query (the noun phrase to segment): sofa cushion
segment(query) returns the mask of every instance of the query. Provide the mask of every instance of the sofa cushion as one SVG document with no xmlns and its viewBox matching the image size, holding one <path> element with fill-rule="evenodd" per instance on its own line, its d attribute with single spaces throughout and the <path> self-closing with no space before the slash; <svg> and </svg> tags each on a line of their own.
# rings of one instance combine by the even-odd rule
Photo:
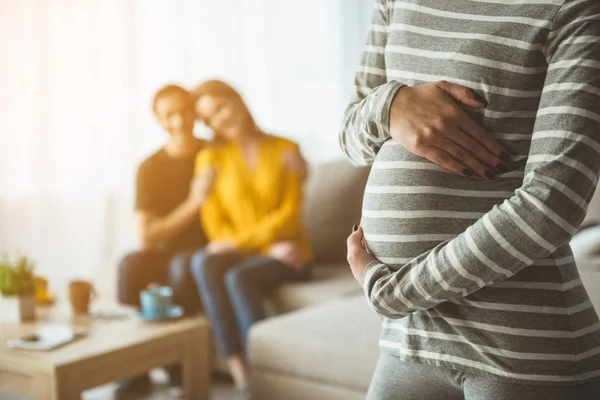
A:
<svg viewBox="0 0 600 400">
<path fill-rule="evenodd" d="M 593 261 L 591 260 L 586 263 L 581 265 L 580 270 L 580 275 L 583 283 L 598 315 L 600 316 L 600 291 L 597 289 L 600 288 L 600 258 Z"/>
<path fill-rule="evenodd" d="M 271 298 L 273 305 L 274 312 L 279 313 L 294 311 L 308 306 L 321 305 L 327 302 L 352 295 L 361 294 L 361 288 L 352 275 L 347 263 L 342 263 L 342 265 L 331 264 L 327 264 L 314 268 L 310 281 L 283 285 L 274 294 Z"/>
<path fill-rule="evenodd" d="M 352 390 L 348 386 L 337 385 L 312 379 L 308 380 L 295 376 L 281 374 L 275 371 L 255 370 L 252 371 L 252 400 L 357 400 L 365 400 L 365 394 L 363 390 Z"/>
<path fill-rule="evenodd" d="M 588 259 L 600 257 L 600 225 L 593 225 L 579 231 L 572 239 L 570 243 L 571 248 L 577 260 L 584 261 Z"/>
<path fill-rule="evenodd" d="M 600 188 L 598 188 L 590 201 L 586 215 L 582 225 L 583 226 L 594 224 L 600 222 Z"/>
<path fill-rule="evenodd" d="M 351 231 L 352 225 L 360 222 L 363 194 L 369 172 L 369 168 L 357 168 L 344 161 L 311 166 L 310 175 L 305 187 L 304 223 L 307 228 L 316 262 L 341 262 L 346 260 L 346 240 Z"/>
<path fill-rule="evenodd" d="M 254 325 L 250 332 L 249 349 L 249 360 L 253 370 L 268 371 L 290 376 L 343 386 L 366 393 L 378 358 L 378 340 L 381 329 L 380 320 L 369 307 L 363 294 L 327 304 L 320 307 L 313 307 L 265 320 Z"/>
</svg>

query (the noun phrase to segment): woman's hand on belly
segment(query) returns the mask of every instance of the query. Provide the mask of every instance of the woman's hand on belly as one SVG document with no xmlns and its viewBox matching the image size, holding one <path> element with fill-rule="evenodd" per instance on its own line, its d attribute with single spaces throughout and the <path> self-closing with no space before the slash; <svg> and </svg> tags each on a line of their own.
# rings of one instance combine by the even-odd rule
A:
<svg viewBox="0 0 600 400">
<path fill-rule="evenodd" d="M 354 276 L 361 286 L 363 285 L 363 277 L 364 271 L 369 263 L 377 260 L 369 253 L 364 240 L 364 235 L 362 227 L 355 225 L 353 228 L 353 233 L 348 237 L 347 244 L 348 249 L 347 254 L 347 258 Z"/>
<path fill-rule="evenodd" d="M 413 154 L 426 158 L 445 169 L 463 176 L 471 176 L 476 174 L 485 179 L 494 179 L 496 173 L 508 172 L 507 166 L 510 156 L 498 142 L 464 112 L 456 103 L 457 101 L 467 106 L 478 108 L 486 107 L 485 100 L 478 100 L 473 92 L 468 88 L 444 81 L 410 87 L 402 87 L 397 93 L 391 105 L 389 127 L 392 138 Z"/>
</svg>

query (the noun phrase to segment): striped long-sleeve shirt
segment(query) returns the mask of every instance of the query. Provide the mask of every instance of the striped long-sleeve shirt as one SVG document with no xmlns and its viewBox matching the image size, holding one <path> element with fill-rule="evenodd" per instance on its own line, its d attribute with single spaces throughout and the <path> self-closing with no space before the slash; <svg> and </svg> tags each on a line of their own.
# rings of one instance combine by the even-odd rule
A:
<svg viewBox="0 0 600 400">
<path fill-rule="evenodd" d="M 357 100 L 347 109 L 340 139 L 343 150 L 354 164 L 373 166 L 364 197 L 362 222 L 368 247 L 378 259 L 365 268 L 364 285 L 369 304 L 384 318 L 380 348 L 405 360 L 493 375 L 503 379 L 545 384 L 567 384 L 600 377 L 600 322 L 579 277 L 568 242 L 581 224 L 600 173 L 600 1 L 596 0 L 378 0 L 356 81 Z M 389 138 L 389 111 L 393 98 L 402 85 L 414 86 L 443 79 L 469 87 L 488 102 L 486 109 L 466 111 L 512 154 L 511 170 L 491 182 L 454 175 L 423 158 L 417 157 Z"/>
</svg>

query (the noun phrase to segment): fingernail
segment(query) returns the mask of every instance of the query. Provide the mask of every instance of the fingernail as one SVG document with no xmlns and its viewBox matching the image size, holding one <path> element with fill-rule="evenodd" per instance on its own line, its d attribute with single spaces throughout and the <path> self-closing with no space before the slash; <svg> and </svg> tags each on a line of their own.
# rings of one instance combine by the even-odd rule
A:
<svg viewBox="0 0 600 400">
<path fill-rule="evenodd" d="M 353 233 L 357 231 L 358 229 L 359 228 L 357 224 L 354 224 L 352 230 Z"/>
<path fill-rule="evenodd" d="M 475 100 L 483 104 L 484 106 L 487 105 L 487 100 L 481 96 L 474 92 L 473 92 Z"/>
<path fill-rule="evenodd" d="M 464 169 L 463 172 L 463 174 L 469 177 L 473 176 L 473 171 L 472 171 L 468 169 Z"/>
<path fill-rule="evenodd" d="M 500 155 L 500 159 L 506 164 L 508 164 L 510 162 L 511 158 L 509 153 L 505 152 L 504 152 Z"/>
<path fill-rule="evenodd" d="M 488 179 L 492 180 L 496 177 L 495 176 L 494 172 L 490 170 L 486 170 L 485 175 Z"/>
<path fill-rule="evenodd" d="M 502 174 L 508 172 L 508 168 L 504 163 L 500 163 L 495 167 L 496 171 Z"/>
</svg>

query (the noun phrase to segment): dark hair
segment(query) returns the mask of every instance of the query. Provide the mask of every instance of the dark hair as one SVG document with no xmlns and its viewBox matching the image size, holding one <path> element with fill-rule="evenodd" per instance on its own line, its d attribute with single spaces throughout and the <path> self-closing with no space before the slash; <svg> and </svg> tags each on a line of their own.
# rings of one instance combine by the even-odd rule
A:
<svg viewBox="0 0 600 400">
<path fill-rule="evenodd" d="M 164 97 L 169 96 L 174 94 L 181 95 L 189 99 L 191 104 L 191 99 L 190 94 L 187 90 L 180 86 L 172 84 L 170 84 L 163 87 L 155 94 L 152 107 L 154 112 L 156 113 L 156 107 L 159 100 Z"/>
</svg>

